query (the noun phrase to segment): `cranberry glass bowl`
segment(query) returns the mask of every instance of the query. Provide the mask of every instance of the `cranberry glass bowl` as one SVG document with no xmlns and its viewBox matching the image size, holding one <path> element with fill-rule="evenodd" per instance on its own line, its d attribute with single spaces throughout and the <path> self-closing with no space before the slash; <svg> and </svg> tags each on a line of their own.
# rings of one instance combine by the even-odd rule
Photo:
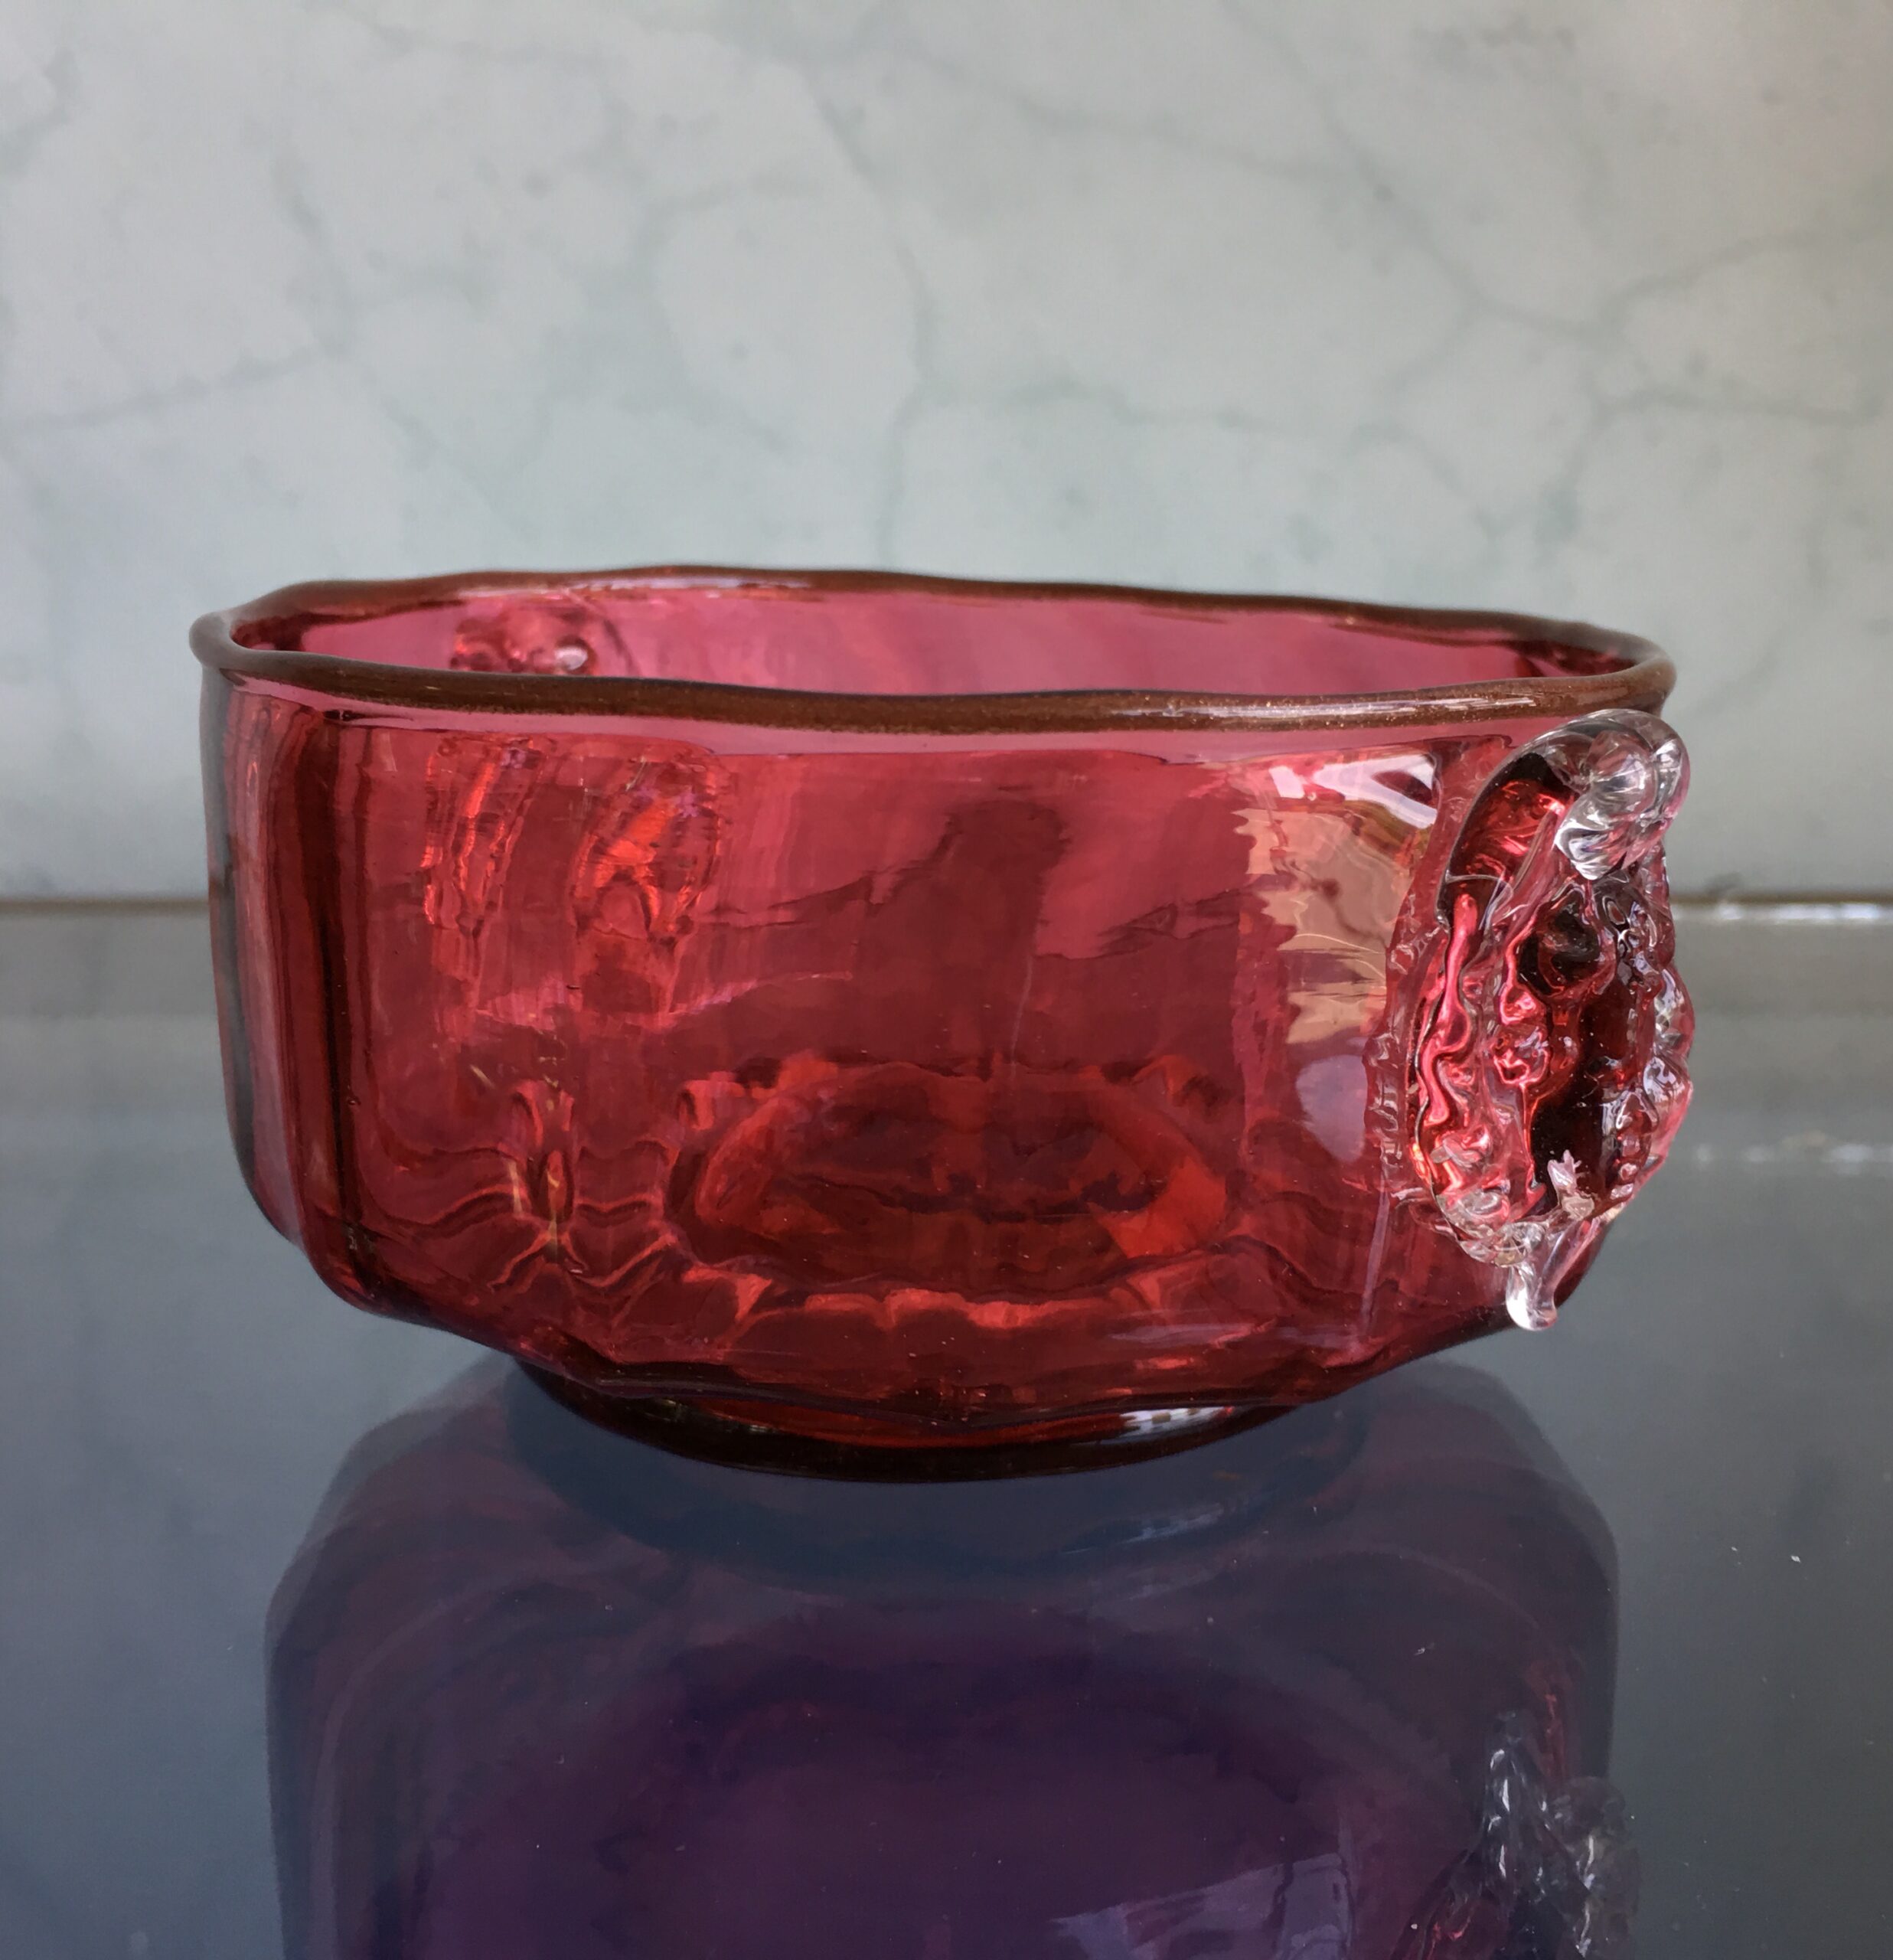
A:
<svg viewBox="0 0 1893 1960">
<path fill-rule="evenodd" d="M 1655 648 L 1588 628 L 1506 616 L 911 577 L 677 569 L 295 586 L 197 622 L 219 991 L 232 1126 L 250 1188 L 331 1288 L 364 1308 L 433 1324 L 514 1354 L 588 1411 L 693 1446 L 819 1468 L 824 1453 L 1009 1466 L 1038 1451 L 1161 1445 L 1310 1398 L 1511 1319 L 1542 1325 L 1667 1147 L 1686 1105 L 1689 1006 L 1676 975 L 1660 840 L 1687 779 L 1682 745 L 1656 715 L 1673 676 Z"/>
</svg>

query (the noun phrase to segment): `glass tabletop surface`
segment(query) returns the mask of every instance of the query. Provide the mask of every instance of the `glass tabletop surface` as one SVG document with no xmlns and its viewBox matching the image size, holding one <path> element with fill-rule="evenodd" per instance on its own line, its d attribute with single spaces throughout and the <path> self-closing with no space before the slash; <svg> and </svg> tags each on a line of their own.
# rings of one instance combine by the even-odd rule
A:
<svg viewBox="0 0 1893 1960">
<path fill-rule="evenodd" d="M 787 1478 L 700 1463 L 591 1428 L 499 1358 L 331 1298 L 252 1207 L 227 1142 L 201 919 L 188 907 L 0 912 L 0 1270 L 8 1338 L 0 1389 L 0 1953 L 11 1960 L 1419 1960 L 1420 1955 L 1840 1960 L 1893 1951 L 1884 1849 L 1893 1824 L 1893 1328 L 1884 1240 L 1893 1186 L 1893 926 L 1865 906 L 1691 912 L 1679 961 L 1698 997 L 1697 1102 L 1676 1152 L 1552 1330 L 1494 1338 L 1239 1435 L 1154 1461 L 1055 1477 L 906 1486 Z"/>
</svg>

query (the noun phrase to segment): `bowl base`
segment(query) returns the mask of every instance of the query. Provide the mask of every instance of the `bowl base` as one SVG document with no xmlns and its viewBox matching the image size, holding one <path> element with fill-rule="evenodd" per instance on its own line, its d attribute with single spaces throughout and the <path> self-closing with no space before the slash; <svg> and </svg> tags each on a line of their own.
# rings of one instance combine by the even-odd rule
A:
<svg viewBox="0 0 1893 1960">
<path fill-rule="evenodd" d="M 522 1362 L 524 1372 L 547 1394 L 591 1422 L 628 1437 L 701 1460 L 782 1474 L 886 1481 L 941 1481 L 1066 1473 L 1164 1455 L 1248 1429 L 1280 1412 L 1266 1408 L 1182 1407 L 1057 1419 L 945 1438 L 935 1431 L 832 1413 L 737 1400 L 699 1401 L 604 1391 Z"/>
</svg>

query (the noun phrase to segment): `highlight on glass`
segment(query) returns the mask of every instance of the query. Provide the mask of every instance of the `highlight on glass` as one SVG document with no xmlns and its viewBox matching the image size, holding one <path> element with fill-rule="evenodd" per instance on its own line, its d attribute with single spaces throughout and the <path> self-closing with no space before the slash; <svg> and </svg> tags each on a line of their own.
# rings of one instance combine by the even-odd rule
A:
<svg viewBox="0 0 1893 1960">
<path fill-rule="evenodd" d="M 219 995 L 232 1125 L 246 1177 L 262 1209 L 344 1298 L 509 1351 L 589 1414 L 678 1444 L 783 1465 L 1020 1466 L 1161 1449 L 1305 1401 L 1509 1321 L 1544 1326 L 1670 1144 L 1686 1105 L 1690 1008 L 1676 974 L 1661 841 L 1687 785 L 1682 746 L 1656 715 L 1674 676 L 1662 654 L 1630 636 L 1523 617 L 1118 589 L 687 568 L 295 586 L 197 622 Z"/>
</svg>

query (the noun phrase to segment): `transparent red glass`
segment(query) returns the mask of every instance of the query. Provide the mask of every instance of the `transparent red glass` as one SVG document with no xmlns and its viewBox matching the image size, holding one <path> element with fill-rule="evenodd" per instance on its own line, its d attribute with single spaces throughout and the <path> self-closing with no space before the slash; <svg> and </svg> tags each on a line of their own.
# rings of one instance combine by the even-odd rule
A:
<svg viewBox="0 0 1893 1960">
<path fill-rule="evenodd" d="M 1514 618 L 1078 587 L 688 570 L 299 586 L 198 622 L 220 1000 L 233 1132 L 257 1201 L 344 1297 L 508 1350 L 592 1413 L 691 1442 L 816 1464 L 823 1450 L 991 1453 L 1051 1442 L 1138 1448 L 1307 1400 L 1504 1321 L 1541 1325 L 1665 1149 L 1686 1102 L 1689 1005 L 1675 975 L 1660 843 L 1686 783 L 1681 744 L 1655 717 L 1672 673 L 1653 648 L 1586 628 Z"/>
</svg>

